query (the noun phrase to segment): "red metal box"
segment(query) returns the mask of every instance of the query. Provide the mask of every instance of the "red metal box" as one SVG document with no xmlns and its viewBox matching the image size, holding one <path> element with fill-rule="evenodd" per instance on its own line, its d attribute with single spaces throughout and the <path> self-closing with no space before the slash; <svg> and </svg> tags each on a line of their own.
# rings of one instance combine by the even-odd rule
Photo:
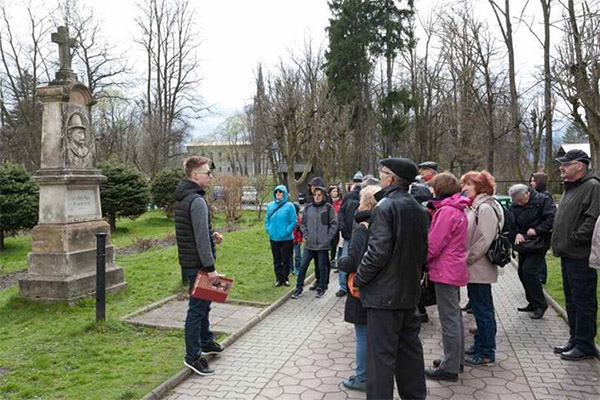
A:
<svg viewBox="0 0 600 400">
<path fill-rule="evenodd" d="M 192 290 L 191 297 L 218 302 L 225 302 L 230 291 L 234 281 L 231 279 L 219 276 L 215 281 L 211 281 L 207 274 L 203 272 L 199 272 L 198 274 Z"/>
</svg>

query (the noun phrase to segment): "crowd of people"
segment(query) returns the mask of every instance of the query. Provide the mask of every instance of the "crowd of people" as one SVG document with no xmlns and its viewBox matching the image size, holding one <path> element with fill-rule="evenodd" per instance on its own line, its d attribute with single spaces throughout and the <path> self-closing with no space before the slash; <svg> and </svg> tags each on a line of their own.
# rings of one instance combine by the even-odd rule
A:
<svg viewBox="0 0 600 400">
<path fill-rule="evenodd" d="M 392 399 L 395 380 L 400 398 L 423 400 L 426 396 L 425 379 L 456 381 L 465 366 L 494 365 L 496 349 L 496 324 L 492 288 L 498 279 L 499 265 L 491 253 L 500 237 L 507 235 L 516 254 L 518 273 L 527 303 L 514 311 L 530 313 L 532 322 L 543 318 L 548 306 L 542 288 L 547 278 L 546 253 L 551 248 L 554 255 L 560 258 L 569 327 L 569 341 L 555 347 L 553 351 L 565 360 L 576 361 L 596 357 L 597 274 L 600 264 L 600 179 L 590 170 L 590 158 L 582 150 L 572 150 L 557 159 L 564 190 L 558 208 L 548 191 L 546 174 L 539 172 L 531 175 L 529 182 L 511 186 L 507 192 L 513 202 L 507 210 L 497 199 L 495 178 L 486 171 L 469 171 L 459 178 L 450 172 L 438 172 L 438 164 L 429 160 L 419 165 L 406 158 L 388 158 L 379 161 L 379 179 L 356 172 L 343 200 L 339 186 L 326 187 L 322 178 L 314 178 L 310 183 L 307 203 L 303 208 L 291 202 L 284 184 L 274 188 L 272 201 L 267 208 L 265 224 L 272 250 L 276 286 L 289 286 L 289 274 L 298 274 L 291 298 L 296 300 L 303 296 L 305 280 L 310 263 L 314 261 L 316 279 L 311 288 L 320 299 L 328 288 L 331 269 L 338 270 L 339 286 L 336 296 L 346 297 L 344 320 L 355 325 L 356 373 L 341 382 L 346 388 L 367 392 L 367 399 Z M 197 157 L 186 163 L 187 179 L 183 180 L 176 194 L 175 216 L 180 262 L 191 282 L 199 271 L 215 275 L 214 260 L 215 245 L 223 238 L 212 230 L 203 192 L 210 182 L 209 160 Z M 210 302 L 190 298 L 186 331 L 186 365 L 199 374 L 213 373 L 202 354 L 223 350 L 211 338 L 208 320 Z M 422 301 L 424 280 L 433 286 L 440 321 L 444 355 L 426 369 L 419 335 L 421 324 L 429 318 Z M 467 347 L 460 303 L 460 287 L 467 287 L 468 304 L 476 323 L 471 344 Z"/>
</svg>

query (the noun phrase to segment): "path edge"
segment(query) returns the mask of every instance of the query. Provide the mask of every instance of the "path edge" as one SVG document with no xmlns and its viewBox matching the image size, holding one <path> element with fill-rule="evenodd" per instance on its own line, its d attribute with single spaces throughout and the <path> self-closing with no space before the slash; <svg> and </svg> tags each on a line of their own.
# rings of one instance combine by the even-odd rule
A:
<svg viewBox="0 0 600 400">
<path fill-rule="evenodd" d="M 264 309 L 258 314 L 251 319 L 243 326 L 224 340 L 221 345 L 226 349 L 261 321 L 291 298 L 291 296 L 295 289 L 293 286 L 289 291 L 269 306 Z M 142 400 L 161 400 L 165 395 L 192 375 L 192 371 L 188 367 L 183 367 L 180 371 L 175 374 L 159 385 L 143 397 Z M 156 303 L 150 305 L 145 308 L 156 308 L 166 302 L 166 298 Z M 305 285 L 310 284 L 315 278 L 314 274 L 305 280 Z M 210 354 L 207 359 L 211 360 L 216 357 Z M 167 299 L 173 299 L 172 295 Z"/>
</svg>

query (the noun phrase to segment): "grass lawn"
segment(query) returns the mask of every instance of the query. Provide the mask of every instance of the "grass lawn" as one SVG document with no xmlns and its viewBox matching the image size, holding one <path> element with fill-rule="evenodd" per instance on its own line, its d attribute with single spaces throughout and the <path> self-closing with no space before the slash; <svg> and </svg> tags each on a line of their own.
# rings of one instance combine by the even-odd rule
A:
<svg viewBox="0 0 600 400">
<path fill-rule="evenodd" d="M 118 256 L 117 264 L 125 269 L 125 276 L 128 286 L 126 291 L 107 296 L 107 320 L 102 334 L 95 329 L 95 301 L 91 299 L 81 301 L 73 306 L 62 304 L 39 304 L 19 299 L 17 287 L 0 291 L 0 399 L 138 399 L 181 369 L 184 352 L 183 332 L 179 331 L 167 331 L 134 327 L 118 319 L 123 316 L 180 290 L 181 275 L 175 246 L 135 254 Z M 235 280 L 230 298 L 271 303 L 288 289 L 275 287 L 268 239 L 261 224 L 246 229 L 227 233 L 224 243 L 218 247 L 217 269 Z M 163 231 L 172 230 L 172 222 L 163 224 L 162 217 L 149 212 L 136 227 L 135 221 L 122 221 L 123 228 L 131 235 L 159 235 L 162 226 Z M 114 242 L 126 246 L 126 241 L 118 242 L 125 232 L 117 232 Z M 16 251 L 26 255 L 27 249 Z"/>
<path fill-rule="evenodd" d="M 546 257 L 548 268 L 548 276 L 547 283 L 544 288 L 564 309 L 565 307 L 565 299 L 562 284 L 562 276 L 561 272 L 560 259 L 552 256 L 551 254 Z M 598 332 L 600 332 L 600 312 L 597 316 L 597 320 Z M 600 344 L 600 335 L 596 335 L 596 343 Z M 600 298 L 600 285 L 597 289 L 597 297 Z"/>
</svg>

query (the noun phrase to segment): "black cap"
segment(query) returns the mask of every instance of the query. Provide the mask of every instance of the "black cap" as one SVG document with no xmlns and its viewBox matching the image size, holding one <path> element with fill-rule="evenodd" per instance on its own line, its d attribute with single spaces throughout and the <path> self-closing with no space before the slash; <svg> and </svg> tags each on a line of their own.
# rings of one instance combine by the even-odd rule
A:
<svg viewBox="0 0 600 400">
<path fill-rule="evenodd" d="M 418 173 L 418 167 L 412 160 L 404 158 L 387 158 L 379 161 L 379 164 L 388 168 L 393 172 L 399 177 L 409 182 L 413 182 L 415 178 Z"/>
<path fill-rule="evenodd" d="M 322 187 L 326 186 L 322 177 L 314 177 L 309 183 L 313 188 L 318 186 Z"/>
<path fill-rule="evenodd" d="M 422 163 L 417 166 L 421 169 L 434 169 L 432 170 L 438 171 L 438 163 L 437 163 L 433 161 L 426 161 Z"/>
<path fill-rule="evenodd" d="M 579 161 L 589 165 L 590 160 L 589 156 L 582 150 L 578 149 L 574 149 L 567 152 L 564 156 L 556 158 L 555 161 L 559 163 L 566 163 L 575 161 Z"/>
</svg>

